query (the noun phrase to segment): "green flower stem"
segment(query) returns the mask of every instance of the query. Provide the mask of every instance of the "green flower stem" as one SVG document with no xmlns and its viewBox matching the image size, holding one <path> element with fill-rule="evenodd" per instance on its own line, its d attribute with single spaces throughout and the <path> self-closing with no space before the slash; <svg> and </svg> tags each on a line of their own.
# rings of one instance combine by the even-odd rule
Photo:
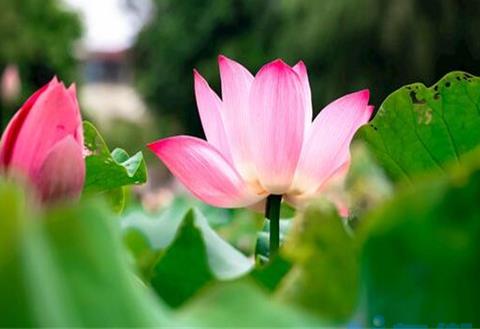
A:
<svg viewBox="0 0 480 329">
<path fill-rule="evenodd" d="M 278 252 L 280 241 L 280 208 L 282 196 L 280 195 L 269 195 L 267 199 L 265 212 L 266 218 L 270 220 L 270 224 L 269 251 L 269 258 L 272 259 Z"/>
</svg>

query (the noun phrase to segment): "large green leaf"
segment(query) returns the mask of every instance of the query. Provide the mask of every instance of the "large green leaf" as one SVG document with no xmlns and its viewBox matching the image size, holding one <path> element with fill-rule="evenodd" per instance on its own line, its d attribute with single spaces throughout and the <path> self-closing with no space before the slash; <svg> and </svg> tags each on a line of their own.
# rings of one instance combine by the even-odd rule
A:
<svg viewBox="0 0 480 329">
<path fill-rule="evenodd" d="M 393 93 L 384 101 L 374 119 L 360 130 L 359 135 L 366 140 L 370 148 L 388 174 L 395 180 L 410 180 L 417 174 L 428 170 L 443 173 L 450 162 L 461 162 L 465 153 L 480 145 L 480 79 L 469 74 L 461 72 L 454 72 L 448 74 L 433 86 L 429 88 L 420 83 L 412 84 L 401 88 Z"/>
<path fill-rule="evenodd" d="M 147 179 L 147 172 L 145 162 L 141 151 L 130 157 L 127 152 L 122 149 L 117 148 L 110 152 L 108 147 L 96 128 L 90 123 L 85 121 L 83 127 L 84 127 L 85 147 L 88 152 L 86 159 L 86 178 L 84 188 L 84 193 L 106 193 L 114 207 L 118 210 L 121 210 L 123 206 L 124 193 L 123 188 L 125 186 L 145 183 Z"/>
<path fill-rule="evenodd" d="M 191 302 L 181 309 L 176 316 L 176 320 L 185 327 L 222 327 L 241 328 L 245 327 L 268 328 L 276 328 L 274 327 L 290 328 L 320 327 L 324 323 L 308 314 L 299 310 L 294 307 L 290 307 L 279 303 L 268 296 L 254 284 L 248 281 L 242 281 L 238 282 L 217 284 L 207 288 Z"/>
<path fill-rule="evenodd" d="M 0 183 L 0 310 L 0 326 L 14 327 L 69 326 L 81 327 L 88 326 L 103 327 L 122 326 L 158 326 L 169 322 L 164 308 L 155 301 L 151 292 L 136 279 L 125 258 L 125 251 L 113 220 L 103 211 L 103 207 L 95 204 L 71 208 L 55 209 L 44 215 L 33 213 L 27 199 L 15 186 Z"/>
<path fill-rule="evenodd" d="M 164 300 L 172 306 L 178 306 L 188 299 L 207 283 L 216 280 L 230 280 L 238 277 L 248 272 L 253 267 L 253 262 L 223 240 L 210 227 L 206 219 L 198 209 L 190 210 L 186 203 L 174 204 L 174 205 L 157 217 L 150 217 L 141 212 L 134 212 L 126 215 L 122 222 L 125 236 L 130 247 L 136 254 L 146 278 Z"/>
<path fill-rule="evenodd" d="M 436 327 L 443 323 L 469 324 L 471 328 L 480 326 L 479 300 L 480 284 L 478 277 L 480 270 L 480 209 L 477 204 L 480 199 L 480 150 L 470 156 L 475 164 L 473 173 L 469 176 L 468 171 L 461 167 L 456 169 L 450 177 L 440 178 L 434 175 L 417 181 L 415 186 L 399 192 L 393 200 L 367 217 L 361 230 L 365 237 L 362 255 L 362 271 L 366 294 L 366 303 L 369 325 L 373 325 L 376 320 L 389 327 L 399 323 L 408 324 L 420 324 Z M 466 156 L 464 162 L 469 162 Z"/>
<path fill-rule="evenodd" d="M 322 202 L 317 202 L 308 207 L 306 211 L 295 219 L 292 229 L 282 249 L 282 253 L 294 266 L 282 280 L 276 292 L 277 297 L 286 302 L 297 305 L 330 321 L 339 322 L 348 320 L 353 313 L 356 306 L 359 288 L 357 276 L 358 267 L 353 237 L 349 235 L 344 224 L 337 211 L 333 205 Z"/>
</svg>

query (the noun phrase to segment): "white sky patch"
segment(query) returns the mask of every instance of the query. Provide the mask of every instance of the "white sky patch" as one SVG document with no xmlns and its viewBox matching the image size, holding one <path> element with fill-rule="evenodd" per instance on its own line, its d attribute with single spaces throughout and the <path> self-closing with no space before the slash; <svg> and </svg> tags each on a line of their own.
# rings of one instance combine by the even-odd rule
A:
<svg viewBox="0 0 480 329">
<path fill-rule="evenodd" d="M 102 52 L 111 52 L 120 51 L 129 48 L 133 43 L 138 32 L 147 18 L 152 8 L 151 0 L 133 0 L 138 9 L 137 11 L 128 9 L 125 4 L 125 0 L 64 0 L 68 7 L 79 12 L 82 17 L 85 31 L 82 43 L 87 51 Z"/>
</svg>

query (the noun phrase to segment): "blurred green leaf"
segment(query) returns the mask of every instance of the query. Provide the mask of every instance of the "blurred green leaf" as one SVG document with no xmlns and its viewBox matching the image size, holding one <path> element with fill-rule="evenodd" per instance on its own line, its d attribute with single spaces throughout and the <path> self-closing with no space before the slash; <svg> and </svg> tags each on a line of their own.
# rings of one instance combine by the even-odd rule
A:
<svg viewBox="0 0 480 329">
<path fill-rule="evenodd" d="M 105 196 L 106 200 L 110 206 L 113 211 L 118 214 L 122 212 L 124 208 L 125 205 L 126 191 L 124 187 L 119 187 L 121 188 L 117 188 L 103 192 L 102 194 Z"/>
<path fill-rule="evenodd" d="M 0 317 L 0 326 L 14 327 L 71 326 L 79 327 L 90 326 L 101 327 L 124 326 L 157 326 L 168 323 L 168 315 L 162 306 L 155 301 L 151 292 L 136 279 L 125 258 L 125 251 L 113 221 L 99 204 L 85 204 L 76 208 L 61 208 L 53 209 L 43 216 L 32 211 L 26 198 L 16 187 L 0 183 L 0 244 L 2 248 L 0 254 L 0 305 L 2 311 Z"/>
<path fill-rule="evenodd" d="M 280 283 L 281 281 L 290 270 L 292 266 L 291 262 L 287 261 L 282 255 L 277 255 L 273 260 L 264 264 L 258 264 L 250 274 L 252 278 L 270 292 L 274 292 Z"/>
<path fill-rule="evenodd" d="M 180 323 L 187 327 L 234 327 L 238 328 L 243 327 L 263 327 L 267 328 L 280 327 L 285 328 L 318 327 L 323 324 L 321 321 L 293 307 L 289 307 L 281 304 L 271 299 L 253 283 L 248 281 L 239 281 L 241 282 L 223 283 L 214 285 L 203 290 L 201 294 L 180 310 L 176 318 Z"/>
<path fill-rule="evenodd" d="M 230 209 L 228 214 L 229 218 L 224 225 L 213 226 L 218 233 L 226 240 L 240 250 L 247 256 L 254 255 L 255 251 L 257 236 L 258 231 L 263 227 L 264 219 L 265 221 L 263 214 L 244 208 L 238 208 L 236 209 Z M 208 220 L 210 225 L 212 225 L 212 219 L 214 215 L 209 215 L 202 210 Z"/>
<path fill-rule="evenodd" d="M 174 240 L 178 229 L 183 219 L 189 208 L 188 204 L 181 199 L 175 199 L 175 201 L 167 208 L 157 214 L 151 214 L 147 213 L 141 208 L 133 209 L 125 213 L 122 217 L 121 225 L 124 233 L 132 231 L 138 232 L 139 234 L 143 235 L 148 244 L 153 250 L 160 251 L 165 250 Z"/>
<path fill-rule="evenodd" d="M 86 158 L 86 167 L 87 171 L 84 189 L 84 193 L 104 193 L 114 209 L 118 212 L 122 210 L 124 202 L 124 194 L 123 187 L 129 185 L 141 184 L 146 182 L 147 178 L 147 169 L 141 151 L 130 157 L 127 152 L 119 148 L 114 149 L 111 153 L 103 139 L 96 128 L 90 122 L 84 121 L 84 129 L 85 147 L 89 153 Z"/>
<path fill-rule="evenodd" d="M 308 207 L 305 213 L 295 218 L 294 225 L 281 252 L 294 266 L 282 280 L 276 294 L 283 301 L 301 306 L 309 311 L 332 321 L 345 321 L 350 318 L 356 306 L 358 291 L 358 281 L 357 276 L 358 272 L 357 255 L 355 251 L 354 240 L 346 231 L 345 226 L 336 209 L 330 204 L 319 202 Z"/>
<path fill-rule="evenodd" d="M 143 275 L 144 281 L 149 282 L 153 274 L 153 268 L 157 263 L 159 259 L 164 252 L 173 242 L 184 217 L 189 208 L 188 204 L 183 198 L 177 198 L 170 206 L 159 213 L 155 214 L 148 214 L 141 208 L 137 208 L 131 209 L 122 216 L 122 222 L 121 222 L 124 240 L 132 253 L 137 266 Z"/>
<path fill-rule="evenodd" d="M 188 212 L 179 229 L 176 238 L 153 268 L 153 275 L 151 279 L 151 284 L 162 298 L 171 306 L 177 307 L 197 292 L 203 286 L 210 281 L 214 280 L 214 276 L 210 269 L 205 244 L 201 232 L 195 225 L 195 220 L 193 212 Z"/>
<path fill-rule="evenodd" d="M 385 174 L 384 170 L 380 167 L 367 147 L 365 141 L 357 140 L 350 145 L 351 159 L 351 164 L 345 182 L 345 186 L 340 186 L 339 195 L 345 195 L 349 209 L 348 223 L 350 227 L 355 228 L 356 224 L 362 217 L 368 211 L 379 205 L 391 196 L 394 190 L 392 182 Z"/>
<path fill-rule="evenodd" d="M 190 210 L 187 203 L 175 203 L 158 217 L 150 217 L 144 213 L 138 212 L 127 214 L 122 222 L 124 233 L 131 248 L 137 256 L 141 256 L 140 262 L 147 281 L 151 281 L 152 285 L 163 299 L 172 306 L 178 306 L 186 300 L 207 283 L 214 280 L 228 280 L 236 278 L 248 272 L 253 267 L 253 261 L 246 257 L 218 236 L 214 230 L 210 228 L 206 219 L 198 209 Z"/>
<path fill-rule="evenodd" d="M 24 218 L 29 216 L 32 221 L 38 220 L 26 205 L 27 203 L 26 197 L 22 191 L 14 185 L 5 183 L 0 177 L 0 285 L 0 307 L 2 311 L 0 314 L 0 326 L 3 327 L 24 326 L 22 327 L 32 326 L 36 324 L 35 318 L 31 311 L 29 296 L 29 290 L 22 277 L 22 269 L 23 265 L 21 261 L 22 254 L 21 245 L 25 239 L 26 222 Z"/>
<path fill-rule="evenodd" d="M 453 72 L 448 74 L 433 86 L 429 88 L 419 83 L 408 85 L 397 90 L 386 99 L 380 108 L 374 119 L 360 130 L 360 136 L 367 141 L 370 148 L 388 174 L 395 180 L 411 180 L 414 175 L 426 171 L 434 171 L 438 173 L 444 173 L 449 162 L 461 162 L 465 153 L 473 149 L 480 144 L 480 79 L 467 73 L 459 72 Z"/>
<path fill-rule="evenodd" d="M 397 323 L 423 324 L 435 328 L 441 323 L 466 323 L 473 327 L 480 327 L 480 304 L 478 294 L 480 287 L 478 276 L 480 269 L 480 209 L 477 204 L 480 196 L 480 149 L 464 158 L 465 163 L 472 161 L 473 171 L 470 175 L 468 170 L 460 166 L 454 169 L 449 177 L 433 175 L 417 181 L 414 187 L 409 187 L 398 193 L 393 200 L 367 217 L 361 230 L 365 240 L 362 253 L 362 272 L 366 295 L 366 303 L 369 325 L 372 325 L 375 318 L 381 318 L 387 328 Z"/>
<path fill-rule="evenodd" d="M 294 207 L 293 207 L 289 204 L 285 202 L 282 202 L 281 205 L 281 215 L 283 219 L 293 218 L 295 215 L 296 211 Z"/>
</svg>

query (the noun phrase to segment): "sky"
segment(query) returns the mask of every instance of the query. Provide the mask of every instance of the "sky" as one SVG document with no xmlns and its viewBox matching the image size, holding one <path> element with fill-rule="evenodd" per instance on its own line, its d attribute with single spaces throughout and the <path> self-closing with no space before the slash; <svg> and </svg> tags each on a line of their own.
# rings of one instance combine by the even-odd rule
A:
<svg viewBox="0 0 480 329">
<path fill-rule="evenodd" d="M 131 1 L 138 5 L 138 11 L 128 10 L 125 4 L 127 0 L 63 0 L 69 7 L 80 12 L 85 28 L 85 33 L 82 44 L 86 51 L 103 52 L 114 52 L 123 50 L 132 45 L 136 35 L 152 9 L 151 0 L 137 0 Z"/>
</svg>

